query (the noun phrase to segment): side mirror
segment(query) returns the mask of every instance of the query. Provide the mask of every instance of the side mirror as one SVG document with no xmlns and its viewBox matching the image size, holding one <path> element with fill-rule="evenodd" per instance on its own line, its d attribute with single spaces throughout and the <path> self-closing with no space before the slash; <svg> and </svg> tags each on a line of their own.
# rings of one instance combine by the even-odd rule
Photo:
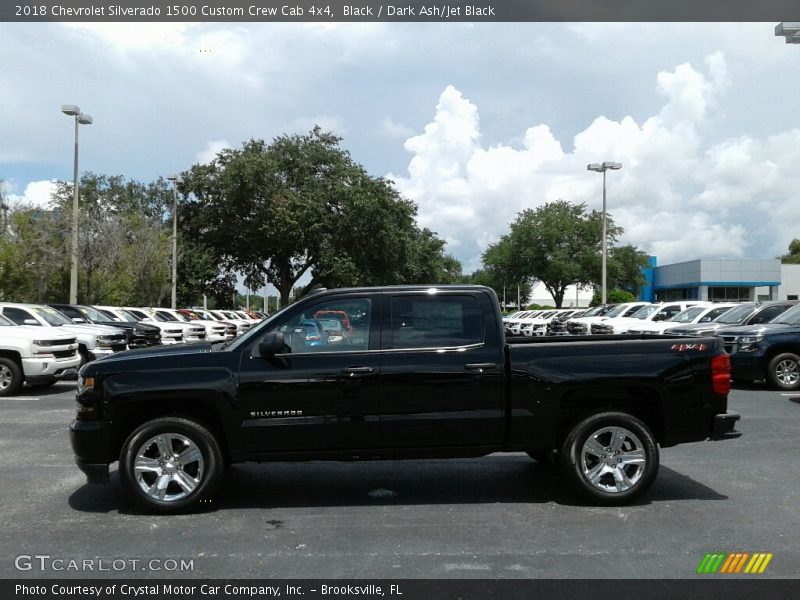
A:
<svg viewBox="0 0 800 600">
<path fill-rule="evenodd" d="M 76 317 L 72 319 L 72 321 L 79 324 L 84 323 L 85 323 L 84 319 Z"/>
<path fill-rule="evenodd" d="M 276 354 L 282 352 L 285 346 L 283 332 L 277 331 L 267 333 L 259 343 L 259 351 L 262 357 L 272 357 Z"/>
<path fill-rule="evenodd" d="M 38 326 L 40 324 L 35 319 L 29 318 L 27 318 L 23 320 L 23 324 L 28 325 Z"/>
</svg>

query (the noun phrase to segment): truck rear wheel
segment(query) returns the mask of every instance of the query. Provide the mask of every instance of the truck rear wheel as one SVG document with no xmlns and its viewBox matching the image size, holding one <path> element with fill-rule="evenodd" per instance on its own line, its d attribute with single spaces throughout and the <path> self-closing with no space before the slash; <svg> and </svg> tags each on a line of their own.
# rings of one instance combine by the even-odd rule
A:
<svg viewBox="0 0 800 600">
<path fill-rule="evenodd" d="M 162 417 L 144 423 L 129 436 L 122 448 L 120 458 L 120 473 L 123 484 L 138 504 L 153 512 L 168 513 L 184 511 L 209 498 L 218 488 L 224 472 L 224 461 L 219 443 L 213 433 L 196 421 L 179 417 Z"/>
<path fill-rule="evenodd" d="M 800 388 L 800 357 L 793 353 L 781 353 L 771 359 L 767 368 L 767 382 L 774 388 L 784 390 L 795 390 Z"/>
<path fill-rule="evenodd" d="M 643 422 L 630 414 L 618 412 L 606 412 L 592 415 L 579 422 L 569 433 L 564 441 L 559 457 L 559 465 L 562 475 L 572 489 L 581 496 L 595 504 L 610 506 L 627 504 L 648 490 L 654 481 L 659 467 L 659 452 L 654 436 Z"/>
<path fill-rule="evenodd" d="M 0 357 L 0 397 L 14 395 L 19 391 L 23 383 L 23 372 L 19 365 L 12 359 L 5 357 Z"/>
</svg>

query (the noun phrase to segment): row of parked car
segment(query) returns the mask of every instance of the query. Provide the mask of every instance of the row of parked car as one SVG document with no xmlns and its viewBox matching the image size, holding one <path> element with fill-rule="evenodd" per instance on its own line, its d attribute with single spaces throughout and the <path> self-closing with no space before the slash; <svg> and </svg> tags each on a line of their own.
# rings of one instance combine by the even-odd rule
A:
<svg viewBox="0 0 800 600">
<path fill-rule="evenodd" d="M 721 336 L 731 360 L 732 380 L 739 382 L 765 381 L 774 389 L 791 390 L 800 389 L 800 305 L 795 301 L 784 301 L 732 303 L 716 303 L 700 301 L 677 301 L 652 304 L 643 302 L 602 305 L 581 311 L 577 310 L 521 311 L 504 317 L 504 327 L 507 335 L 514 336 L 631 334 L 643 337 L 664 334 L 684 337 Z"/>
<path fill-rule="evenodd" d="M 166 344 L 206 342 L 223 342 L 242 334 L 267 316 L 263 313 L 239 310 L 208 310 L 197 308 L 175 310 L 155 307 L 86 306 L 54 303 L 46 305 L 0 302 L 0 396 L 15 394 L 24 383 L 36 386 L 51 385 L 60 379 L 75 377 L 78 368 L 87 362 L 117 352 Z"/>
</svg>

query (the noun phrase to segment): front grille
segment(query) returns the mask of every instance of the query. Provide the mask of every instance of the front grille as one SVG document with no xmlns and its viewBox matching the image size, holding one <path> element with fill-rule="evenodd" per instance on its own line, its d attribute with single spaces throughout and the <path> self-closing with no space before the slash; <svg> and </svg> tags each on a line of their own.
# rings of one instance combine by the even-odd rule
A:
<svg viewBox="0 0 800 600">
<path fill-rule="evenodd" d="M 166 333 L 171 335 L 182 334 L 182 330 L 178 330 L 177 329 L 173 330 L 165 330 L 165 334 Z"/>
<path fill-rule="evenodd" d="M 115 352 L 123 351 L 127 349 L 127 345 L 124 343 L 115 343 L 111 345 L 111 349 Z"/>
<path fill-rule="evenodd" d="M 725 350 L 730 354 L 735 353 L 738 349 L 738 345 L 736 342 L 736 336 L 720 336 L 723 338 Z"/>
<path fill-rule="evenodd" d="M 76 338 L 68 338 L 70 339 L 52 340 L 43 340 L 37 341 L 37 345 L 42 346 L 60 346 L 71 345 L 76 343 Z"/>
<path fill-rule="evenodd" d="M 609 334 L 612 332 L 612 328 L 610 326 L 598 324 L 592 324 L 591 329 L 591 334 Z"/>
<path fill-rule="evenodd" d="M 587 333 L 588 329 L 587 325 L 584 323 L 568 323 L 567 328 L 570 334 L 578 335 Z"/>
<path fill-rule="evenodd" d="M 76 350 L 60 350 L 58 351 L 54 351 L 53 354 L 56 359 L 65 358 L 76 357 Z"/>
</svg>

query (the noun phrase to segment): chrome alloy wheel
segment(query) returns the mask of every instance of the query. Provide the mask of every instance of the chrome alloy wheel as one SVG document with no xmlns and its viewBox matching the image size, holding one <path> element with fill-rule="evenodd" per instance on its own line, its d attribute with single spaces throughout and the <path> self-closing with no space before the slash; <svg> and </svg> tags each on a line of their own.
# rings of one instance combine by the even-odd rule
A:
<svg viewBox="0 0 800 600">
<path fill-rule="evenodd" d="M 13 373 L 8 367 L 4 365 L 0 365 L 0 390 L 5 390 L 9 388 L 13 382 Z"/>
<path fill-rule="evenodd" d="M 800 365 L 798 365 L 797 361 L 790 359 L 784 359 L 777 364 L 775 368 L 775 377 L 780 383 L 786 386 L 793 386 L 800 382 Z"/>
<path fill-rule="evenodd" d="M 170 502 L 181 500 L 193 492 L 203 479 L 204 469 L 204 461 L 202 453 L 197 445 L 186 436 L 176 433 L 161 433 L 152 437 L 142 444 L 137 451 L 133 466 L 136 481 L 142 491 L 155 500 Z"/>
<path fill-rule="evenodd" d="M 637 436 L 626 428 L 615 426 L 601 428 L 590 435 L 582 446 L 580 460 L 580 467 L 585 478 L 592 486 L 601 491 L 609 493 L 625 492 L 635 486 L 645 472 L 646 458 L 643 444 Z"/>
</svg>

